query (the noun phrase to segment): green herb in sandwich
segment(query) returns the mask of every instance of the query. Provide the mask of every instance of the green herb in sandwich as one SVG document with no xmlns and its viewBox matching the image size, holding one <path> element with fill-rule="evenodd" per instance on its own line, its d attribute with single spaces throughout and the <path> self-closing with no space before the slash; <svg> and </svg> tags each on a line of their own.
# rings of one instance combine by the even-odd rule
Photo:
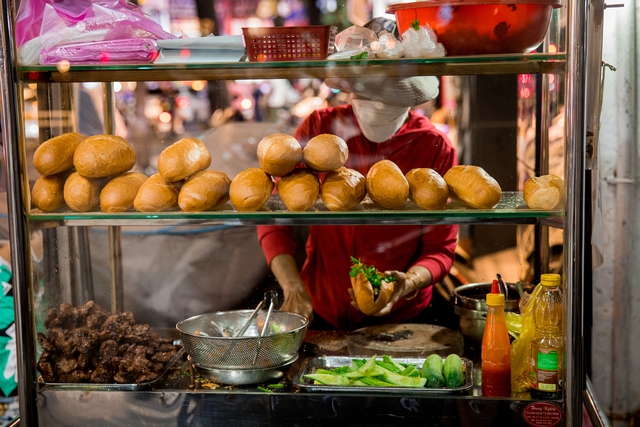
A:
<svg viewBox="0 0 640 427">
<path fill-rule="evenodd" d="M 388 282 L 393 282 L 396 280 L 394 276 L 388 277 L 380 272 L 373 266 L 369 266 L 364 264 L 358 259 L 354 257 L 350 257 L 352 265 L 349 275 L 352 277 L 357 277 L 361 273 L 365 276 L 371 285 L 373 289 L 375 294 L 377 295 L 379 291 L 383 281 Z"/>
</svg>

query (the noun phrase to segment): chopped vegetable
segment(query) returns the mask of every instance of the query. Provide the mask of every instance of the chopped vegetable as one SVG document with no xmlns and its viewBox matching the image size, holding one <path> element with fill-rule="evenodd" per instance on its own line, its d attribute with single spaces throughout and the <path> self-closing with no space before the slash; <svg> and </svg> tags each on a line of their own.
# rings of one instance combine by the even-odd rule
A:
<svg viewBox="0 0 640 427">
<path fill-rule="evenodd" d="M 259 386 L 256 388 L 260 391 L 265 392 L 272 393 L 272 390 L 267 389 L 269 388 L 266 388 Z"/>
<path fill-rule="evenodd" d="M 373 266 L 368 266 L 360 262 L 360 260 L 350 256 L 352 262 L 352 266 L 349 274 L 351 278 L 352 277 L 357 277 L 361 273 L 365 276 L 371 285 L 376 295 L 378 293 L 382 283 L 382 281 L 389 282 L 393 282 L 396 280 L 394 276 L 388 277 L 380 272 Z"/>
<path fill-rule="evenodd" d="M 415 31 L 419 31 L 420 29 L 420 23 L 418 19 L 417 18 L 412 21 L 411 26 Z"/>
<path fill-rule="evenodd" d="M 271 384 L 266 387 L 269 389 L 282 389 L 284 388 L 284 384 L 279 384 L 280 383 L 276 384 Z"/>
<path fill-rule="evenodd" d="M 355 55 L 350 56 L 350 59 L 354 60 L 363 59 L 368 59 L 368 52 L 364 51 L 360 53 Z"/>
<path fill-rule="evenodd" d="M 384 356 L 382 361 L 377 360 L 376 355 L 368 359 L 352 359 L 352 366 L 342 366 L 328 370 L 319 368 L 312 374 L 304 375 L 304 378 L 312 380 L 317 384 L 321 384 L 337 386 L 382 386 L 387 387 L 391 386 L 400 387 L 422 387 L 426 384 L 426 379 L 420 377 L 420 372 L 416 366 L 410 365 L 405 366 L 398 363 L 388 356 Z"/>
<path fill-rule="evenodd" d="M 327 385 L 342 386 L 346 386 L 350 385 L 347 377 L 341 375 L 329 374 L 308 374 L 303 377 L 319 382 L 318 383 Z"/>
</svg>

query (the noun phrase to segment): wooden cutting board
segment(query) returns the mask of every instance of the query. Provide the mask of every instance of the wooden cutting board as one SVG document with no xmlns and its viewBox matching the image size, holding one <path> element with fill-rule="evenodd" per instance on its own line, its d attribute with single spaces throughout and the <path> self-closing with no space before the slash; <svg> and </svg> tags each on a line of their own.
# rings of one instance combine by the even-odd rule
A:
<svg viewBox="0 0 640 427">
<path fill-rule="evenodd" d="M 426 357 L 433 353 L 445 356 L 454 353 L 462 355 L 464 348 L 464 340 L 461 334 L 445 327 L 425 324 L 389 324 L 362 328 L 347 334 L 348 350 L 350 355 L 370 356 L 375 355 L 381 356 L 386 355 L 398 357 Z"/>
</svg>

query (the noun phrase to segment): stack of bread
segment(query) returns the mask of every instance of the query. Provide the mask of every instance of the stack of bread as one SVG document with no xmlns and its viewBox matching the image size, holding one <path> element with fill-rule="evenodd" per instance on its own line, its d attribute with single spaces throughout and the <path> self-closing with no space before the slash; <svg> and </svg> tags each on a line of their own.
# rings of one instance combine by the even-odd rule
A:
<svg viewBox="0 0 640 427">
<path fill-rule="evenodd" d="M 139 174 L 126 174 L 136 163 L 136 154 L 131 144 L 121 137 L 113 135 L 95 135 L 90 137 L 74 132 L 70 132 L 47 140 L 36 149 L 33 159 L 34 166 L 41 175 L 35 183 L 31 193 L 34 206 L 48 213 L 65 205 L 75 211 L 84 212 L 95 210 L 100 205 L 103 210 L 116 211 L 129 209 L 133 200 L 130 192 L 115 191 L 115 198 L 113 186 L 106 187 L 112 177 L 121 178 L 115 188 L 121 188 L 121 182 L 126 183 L 125 187 L 136 186 L 145 178 Z"/>
<path fill-rule="evenodd" d="M 41 175 L 35 183 L 32 192 L 33 206 L 49 213 L 66 205 L 75 212 L 86 212 L 96 210 L 99 206 L 102 211 L 110 213 L 127 211 L 133 208 L 142 212 L 158 212 L 179 206 L 184 211 L 202 211 L 212 209 L 228 201 L 231 180 L 224 172 L 207 170 L 211 163 L 211 156 L 204 144 L 195 138 L 183 138 L 163 150 L 158 161 L 158 173 L 148 178 L 144 174 L 131 171 L 136 162 L 136 154 L 131 144 L 119 136 L 104 134 L 88 137 L 73 131 L 50 139 L 40 145 L 34 153 L 33 162 L 36 169 Z"/>
<path fill-rule="evenodd" d="M 298 212 L 310 210 L 321 196 L 327 207 L 332 210 L 348 210 L 360 203 L 364 197 L 364 177 L 356 171 L 342 167 L 348 158 L 348 150 L 346 142 L 336 135 L 324 134 L 311 138 L 303 149 L 295 138 L 286 134 L 276 133 L 263 138 L 257 146 L 257 155 L 260 167 L 243 171 L 232 181 L 230 191 L 230 201 L 238 211 L 254 211 L 259 209 L 267 202 L 275 186 L 277 194 L 288 210 Z M 322 185 L 319 175 L 328 174 Z M 273 177 L 278 178 L 276 185 Z"/>
<path fill-rule="evenodd" d="M 442 177 L 431 168 L 413 168 L 405 176 L 396 164 L 386 159 L 373 164 L 365 177 L 357 171 L 344 166 L 349 154 L 346 142 L 336 135 L 323 134 L 310 139 L 304 149 L 294 137 L 280 133 L 271 134 L 260 141 L 256 150 L 260 167 L 253 167 L 240 172 L 232 181 L 224 172 L 208 169 L 212 159 L 205 145 L 196 138 L 183 138 L 164 149 L 158 159 L 158 173 L 148 178 L 143 174 L 131 171 L 137 160 L 132 145 L 119 136 L 104 134 L 88 137 L 73 131 L 50 139 L 39 146 L 34 154 L 33 163 L 40 175 L 32 190 L 33 206 L 48 213 L 66 205 L 74 211 L 86 212 L 98 209 L 110 213 L 127 211 L 132 208 L 141 212 L 160 212 L 178 207 L 185 212 L 197 212 L 211 210 L 229 201 L 237 211 L 257 211 L 267 203 L 274 189 L 288 210 L 298 212 L 310 210 L 320 200 L 330 211 L 348 211 L 358 206 L 367 194 L 375 205 L 383 209 L 403 209 L 408 199 L 425 210 L 441 210 L 446 207 L 449 197 L 459 200 L 473 208 L 492 209 L 500 202 L 502 192 L 498 183 L 481 168 L 476 166 L 454 166 Z M 525 186 L 524 198 L 532 209 L 554 209 L 563 203 L 563 183 L 559 178 L 550 176 L 533 179 Z"/>
</svg>

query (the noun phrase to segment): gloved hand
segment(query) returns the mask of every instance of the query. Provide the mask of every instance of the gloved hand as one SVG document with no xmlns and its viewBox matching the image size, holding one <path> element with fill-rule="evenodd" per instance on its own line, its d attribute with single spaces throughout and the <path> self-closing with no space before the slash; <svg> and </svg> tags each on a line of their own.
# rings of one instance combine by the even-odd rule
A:
<svg viewBox="0 0 640 427">
<path fill-rule="evenodd" d="M 294 259 L 291 255 L 285 254 L 281 254 L 273 258 L 270 265 L 271 269 L 283 291 L 284 297 L 284 302 L 281 308 L 282 311 L 293 312 L 297 313 L 308 318 L 310 323 L 313 319 L 313 309 L 311 299 L 301 278 Z"/>
<path fill-rule="evenodd" d="M 427 286 L 431 283 L 432 276 L 429 270 L 420 266 L 414 266 L 406 273 L 395 270 L 384 272 L 385 276 L 390 277 L 395 277 L 394 288 L 393 292 L 387 304 L 381 307 L 374 313 L 371 314 L 374 316 L 384 316 L 390 313 L 392 308 L 401 298 L 409 296 L 407 299 L 411 299 L 412 295 L 414 295 L 421 289 Z M 348 291 L 352 300 L 351 304 L 356 308 L 360 310 L 357 303 L 353 289 L 349 287 Z"/>
</svg>

